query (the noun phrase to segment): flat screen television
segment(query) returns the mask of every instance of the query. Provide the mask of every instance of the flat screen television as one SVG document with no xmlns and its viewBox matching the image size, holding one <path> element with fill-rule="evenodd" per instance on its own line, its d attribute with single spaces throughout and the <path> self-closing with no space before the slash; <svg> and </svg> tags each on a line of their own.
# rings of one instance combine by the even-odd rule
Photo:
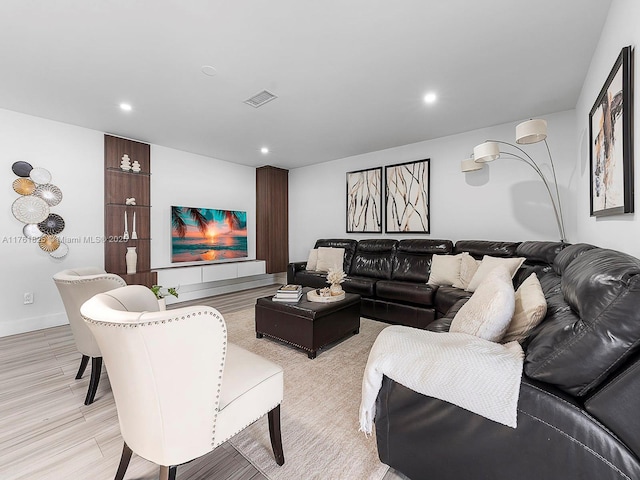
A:
<svg viewBox="0 0 640 480">
<path fill-rule="evenodd" d="M 248 257 L 247 240 L 247 216 L 245 211 L 213 209 L 178 206 L 171 206 L 171 229 L 172 263 L 183 262 L 208 262 L 244 258 Z"/>
</svg>

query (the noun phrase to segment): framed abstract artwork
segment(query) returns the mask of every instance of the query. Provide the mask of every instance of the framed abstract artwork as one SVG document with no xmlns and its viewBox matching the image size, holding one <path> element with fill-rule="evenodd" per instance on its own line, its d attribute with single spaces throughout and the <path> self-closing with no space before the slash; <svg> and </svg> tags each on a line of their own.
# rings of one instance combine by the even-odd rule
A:
<svg viewBox="0 0 640 480">
<path fill-rule="evenodd" d="M 633 133 L 632 129 L 633 119 L 633 88 L 632 47 L 623 48 L 612 69 L 589 114 L 590 172 L 590 196 L 591 216 L 606 216 L 633 212 Z"/>
<path fill-rule="evenodd" d="M 385 167 L 386 192 L 386 209 L 385 214 L 386 224 L 385 231 L 389 233 L 430 233 L 430 159 L 423 160 L 388 166 Z"/>
<path fill-rule="evenodd" d="M 382 233 L 382 167 L 357 171 L 347 173 L 347 198 L 346 221 L 346 229 L 347 233 Z"/>
</svg>

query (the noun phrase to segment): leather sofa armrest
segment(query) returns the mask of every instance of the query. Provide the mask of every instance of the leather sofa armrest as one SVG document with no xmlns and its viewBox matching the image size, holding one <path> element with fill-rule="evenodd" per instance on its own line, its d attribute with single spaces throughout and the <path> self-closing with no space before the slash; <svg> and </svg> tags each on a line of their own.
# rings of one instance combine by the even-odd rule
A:
<svg viewBox="0 0 640 480">
<path fill-rule="evenodd" d="M 302 262 L 293 262 L 288 264 L 287 269 L 287 283 L 295 283 L 296 272 L 307 269 L 306 268 L 307 261 Z"/>
<path fill-rule="evenodd" d="M 638 434 L 640 430 L 640 417 L 638 413 L 640 406 L 640 355 L 636 355 L 623 370 L 585 401 L 585 409 L 608 427 L 635 452 L 640 452 L 640 438 Z"/>
<path fill-rule="evenodd" d="M 378 452 L 381 461 L 412 479 L 426 479 L 453 480 L 475 478 L 498 480 L 538 480 L 562 480 L 570 478 L 609 479 L 640 478 L 640 460 L 620 440 L 598 421 L 585 412 L 575 400 L 550 386 L 523 377 L 518 404 L 517 428 L 513 429 L 487 419 L 447 402 L 419 394 L 385 376 L 377 398 L 375 423 Z"/>
<path fill-rule="evenodd" d="M 451 323 L 453 318 L 443 317 L 439 319 L 437 319 L 426 326 L 425 330 L 442 333 L 445 333 L 449 331 Z"/>
<path fill-rule="evenodd" d="M 426 330 L 437 332 L 448 332 L 454 317 L 460 309 L 468 300 L 467 297 L 459 300 L 447 311 L 446 315 L 440 318 L 429 324 L 426 328 Z"/>
</svg>

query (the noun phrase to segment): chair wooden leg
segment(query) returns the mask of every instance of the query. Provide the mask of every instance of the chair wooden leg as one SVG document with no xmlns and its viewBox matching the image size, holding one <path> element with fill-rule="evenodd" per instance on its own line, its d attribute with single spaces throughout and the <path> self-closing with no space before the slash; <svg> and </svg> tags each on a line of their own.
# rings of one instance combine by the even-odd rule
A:
<svg viewBox="0 0 640 480">
<path fill-rule="evenodd" d="M 132 451 L 125 441 L 123 448 L 122 454 L 116 475 L 114 480 L 123 480 L 132 455 Z"/>
<path fill-rule="evenodd" d="M 177 466 L 160 466 L 160 474 L 159 479 L 162 480 L 175 480 L 176 478 L 177 470 Z"/>
<path fill-rule="evenodd" d="M 90 381 L 86 398 L 84 404 L 89 405 L 93 402 L 96 394 L 100 378 L 102 367 L 102 357 L 92 357 L 92 368 Z"/>
<path fill-rule="evenodd" d="M 75 378 L 76 379 L 81 379 L 85 371 L 90 357 L 86 355 L 83 355 L 81 361 L 79 368 L 79 369 Z"/>
<path fill-rule="evenodd" d="M 281 467 L 285 462 L 282 444 L 280 422 L 280 404 L 276 407 L 268 412 L 268 418 L 270 438 L 273 451 L 276 462 Z"/>
</svg>

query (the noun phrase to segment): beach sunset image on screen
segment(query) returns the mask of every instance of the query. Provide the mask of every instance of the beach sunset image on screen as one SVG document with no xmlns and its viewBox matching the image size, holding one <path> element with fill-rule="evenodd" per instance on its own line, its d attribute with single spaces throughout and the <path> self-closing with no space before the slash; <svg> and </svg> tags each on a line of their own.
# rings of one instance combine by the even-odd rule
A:
<svg viewBox="0 0 640 480">
<path fill-rule="evenodd" d="M 244 258 L 248 257 L 247 240 L 247 216 L 245 211 L 171 206 L 172 262 L 204 262 Z"/>
</svg>

